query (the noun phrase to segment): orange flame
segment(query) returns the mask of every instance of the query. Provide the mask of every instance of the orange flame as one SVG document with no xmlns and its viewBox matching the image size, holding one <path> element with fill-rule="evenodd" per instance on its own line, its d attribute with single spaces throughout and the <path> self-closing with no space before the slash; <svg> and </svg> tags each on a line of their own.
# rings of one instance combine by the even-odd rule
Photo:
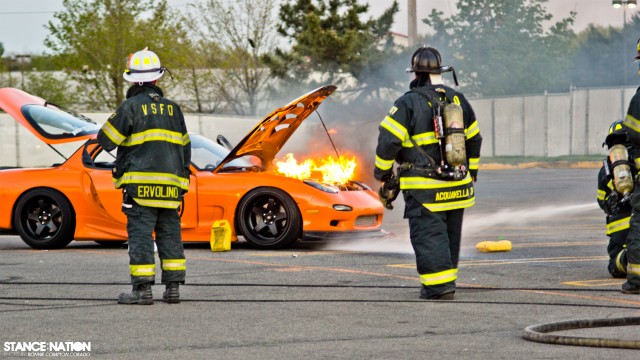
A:
<svg viewBox="0 0 640 360">
<path fill-rule="evenodd" d="M 299 164 L 292 153 L 287 153 L 283 161 L 276 161 L 277 171 L 285 176 L 295 178 L 302 180 L 309 179 L 316 179 L 321 176 L 323 182 L 333 184 L 344 184 L 352 179 L 357 165 L 354 157 L 349 158 L 342 155 L 338 158 L 330 156 L 318 160 L 308 159 L 301 161 Z"/>
</svg>

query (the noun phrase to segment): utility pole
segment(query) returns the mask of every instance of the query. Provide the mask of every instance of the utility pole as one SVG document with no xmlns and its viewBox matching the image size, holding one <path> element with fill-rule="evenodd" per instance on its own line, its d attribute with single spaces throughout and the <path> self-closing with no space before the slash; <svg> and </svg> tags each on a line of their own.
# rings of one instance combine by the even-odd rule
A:
<svg viewBox="0 0 640 360">
<path fill-rule="evenodd" d="M 408 10 L 408 43 L 409 47 L 413 47 L 415 45 L 417 37 L 417 15 L 416 0 L 408 0 L 407 6 Z"/>
</svg>

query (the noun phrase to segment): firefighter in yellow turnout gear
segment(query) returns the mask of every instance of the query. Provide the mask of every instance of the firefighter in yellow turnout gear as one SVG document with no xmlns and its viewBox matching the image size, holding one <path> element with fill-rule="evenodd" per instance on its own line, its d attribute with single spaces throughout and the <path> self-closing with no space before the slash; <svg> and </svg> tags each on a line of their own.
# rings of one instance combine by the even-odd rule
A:
<svg viewBox="0 0 640 360">
<path fill-rule="evenodd" d="M 162 298 L 169 303 L 179 303 L 179 285 L 185 282 L 186 264 L 181 236 L 180 218 L 177 210 L 182 201 L 182 197 L 188 190 L 191 147 L 183 115 L 178 105 L 165 98 L 162 91 L 156 84 L 166 69 L 161 67 L 159 58 L 154 52 L 144 49 L 131 55 L 123 77 L 134 84 L 127 91 L 126 99 L 102 127 L 98 135 L 98 141 L 108 151 L 118 148 L 113 177 L 115 187 L 124 189 L 122 209 L 127 216 L 127 224 L 132 292 L 120 294 L 118 302 L 122 304 L 153 304 L 152 286 L 155 282 L 154 233 L 162 268 L 162 283 L 167 286 Z"/>
<path fill-rule="evenodd" d="M 629 233 L 627 236 L 627 281 L 622 285 L 621 292 L 628 294 L 640 294 L 640 186 L 638 186 L 638 175 L 634 174 L 636 183 L 631 200 L 631 205 L 633 209 L 630 221 Z M 627 138 L 632 146 L 640 146 L 640 87 L 635 94 L 631 100 L 623 124 L 626 130 Z M 637 43 L 637 54 L 635 58 L 636 62 L 640 60 L 640 38 Z"/>
<path fill-rule="evenodd" d="M 409 222 L 411 242 L 416 256 L 417 269 L 421 283 L 420 297 L 426 299 L 453 299 L 456 285 L 464 208 L 473 207 L 475 199 L 473 183 L 477 177 L 482 139 L 473 109 L 463 94 L 443 84 L 442 73 L 452 72 L 457 86 L 457 81 L 453 68 L 441 65 L 441 54 L 432 47 L 421 47 L 414 52 L 408 72 L 415 72 L 415 78 L 410 85 L 410 91 L 398 98 L 380 125 L 374 174 L 375 178 L 382 181 L 381 201 L 389 208 L 391 199 L 384 195 L 393 193 L 385 183 L 394 181 L 394 164 L 397 163 L 399 186 L 405 202 L 404 216 Z"/>
<path fill-rule="evenodd" d="M 630 201 L 634 185 L 634 175 L 638 166 L 633 162 L 640 155 L 639 148 L 628 145 L 626 133 L 622 125 L 622 119 L 612 123 L 607 136 L 603 145 L 609 149 L 610 154 L 604 161 L 598 175 L 598 183 L 597 202 L 606 215 L 606 233 L 609 238 L 607 249 L 610 259 L 608 266 L 609 273 L 616 278 L 625 278 L 627 274 L 627 251 L 626 246 L 632 210 Z"/>
</svg>

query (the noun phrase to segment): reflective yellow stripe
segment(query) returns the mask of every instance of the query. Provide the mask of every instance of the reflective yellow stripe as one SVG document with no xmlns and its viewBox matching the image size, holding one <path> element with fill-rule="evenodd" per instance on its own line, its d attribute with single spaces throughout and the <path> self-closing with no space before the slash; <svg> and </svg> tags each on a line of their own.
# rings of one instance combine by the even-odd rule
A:
<svg viewBox="0 0 640 360">
<path fill-rule="evenodd" d="M 605 200 L 606 192 L 603 190 L 598 189 L 597 195 L 597 199 L 603 201 Z"/>
<path fill-rule="evenodd" d="M 627 273 L 635 275 L 640 276 L 640 264 L 638 264 L 628 263 L 627 268 Z"/>
<path fill-rule="evenodd" d="M 467 140 L 472 138 L 479 133 L 479 127 L 477 121 L 475 121 L 466 129 L 465 130 L 465 136 Z"/>
<path fill-rule="evenodd" d="M 133 183 L 138 184 L 149 184 L 168 185 L 177 186 L 184 190 L 188 189 L 189 180 L 173 174 L 168 173 L 126 172 L 122 177 L 113 180 L 116 187 L 120 187 L 121 185 Z"/>
<path fill-rule="evenodd" d="M 130 265 L 130 274 L 133 276 L 140 277 L 155 276 L 155 265 L 153 264 L 145 264 L 141 265 Z"/>
<path fill-rule="evenodd" d="M 146 142 L 153 141 L 163 141 L 179 145 L 184 145 L 184 138 L 182 133 L 178 132 L 161 129 L 151 129 L 142 132 L 131 134 L 129 138 L 120 145 L 125 146 L 130 146 L 139 145 Z"/>
<path fill-rule="evenodd" d="M 381 122 L 380 126 L 387 130 L 402 141 L 404 142 L 408 137 L 408 133 L 406 128 L 389 116 L 386 116 L 384 120 Z"/>
<path fill-rule="evenodd" d="M 382 170 L 389 170 L 393 166 L 394 160 L 386 160 L 376 156 L 376 161 L 375 163 L 376 167 Z"/>
<path fill-rule="evenodd" d="M 426 286 L 438 285 L 455 281 L 457 279 L 457 275 L 458 269 L 451 269 L 440 272 L 429 274 L 421 274 L 420 277 L 421 283 Z"/>
<path fill-rule="evenodd" d="M 613 181 L 611 180 L 609 180 L 607 184 L 607 187 L 611 190 L 613 191 L 614 189 Z"/>
<path fill-rule="evenodd" d="M 630 225 L 630 216 L 629 216 L 607 224 L 607 235 L 627 229 L 629 229 Z"/>
<path fill-rule="evenodd" d="M 146 199 L 138 198 L 134 198 L 135 201 L 140 205 L 144 206 L 162 208 L 175 209 L 181 205 L 181 201 L 161 200 Z"/>
<path fill-rule="evenodd" d="M 635 161 L 636 168 L 640 168 L 640 158 L 636 158 Z"/>
<path fill-rule="evenodd" d="M 480 159 L 478 158 L 470 158 L 468 159 L 469 163 L 469 169 L 472 170 L 478 170 L 479 166 Z"/>
<path fill-rule="evenodd" d="M 417 145 L 421 146 L 433 144 L 437 144 L 438 140 L 435 136 L 435 132 L 428 132 L 424 133 L 418 134 L 412 136 Z M 407 147 L 409 148 L 414 146 L 412 142 L 407 138 L 403 143 L 402 145 L 403 147 Z"/>
<path fill-rule="evenodd" d="M 629 114 L 627 114 L 624 121 L 624 125 L 637 132 L 640 132 L 640 121 Z"/>
<path fill-rule="evenodd" d="M 446 181 L 422 177 L 400 177 L 400 187 L 402 190 L 415 189 L 437 189 L 454 187 L 461 186 L 469 184 L 472 180 L 468 173 L 463 180 L 455 181 Z"/>
<path fill-rule="evenodd" d="M 186 270 L 186 259 L 163 259 L 162 262 L 162 270 L 173 271 L 182 271 Z"/>
<path fill-rule="evenodd" d="M 190 143 L 190 138 L 188 134 L 184 134 L 183 137 L 182 141 L 182 145 L 186 145 Z"/>
<path fill-rule="evenodd" d="M 464 200 L 458 201 L 439 203 L 423 203 L 423 206 L 433 212 L 438 212 L 459 209 L 467 208 L 473 206 L 475 203 L 475 197 Z"/>
<path fill-rule="evenodd" d="M 622 256 L 626 253 L 626 249 L 621 250 L 616 257 L 616 266 L 619 271 L 626 273 L 627 271 L 627 270 L 622 262 Z"/>
<path fill-rule="evenodd" d="M 106 122 L 101 129 L 103 132 L 114 144 L 119 145 L 127 138 L 119 132 L 110 122 Z"/>
</svg>

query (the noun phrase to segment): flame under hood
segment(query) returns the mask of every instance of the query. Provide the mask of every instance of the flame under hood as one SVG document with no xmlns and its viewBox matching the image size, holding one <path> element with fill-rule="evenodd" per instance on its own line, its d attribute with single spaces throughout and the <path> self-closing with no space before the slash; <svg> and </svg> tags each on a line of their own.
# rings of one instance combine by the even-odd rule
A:
<svg viewBox="0 0 640 360">
<path fill-rule="evenodd" d="M 288 104 L 273 111 L 257 124 L 231 151 L 216 168 L 213 172 L 218 172 L 227 163 L 237 158 L 248 155 L 252 155 L 260 158 L 264 167 L 270 165 L 276 155 L 282 148 L 290 137 L 303 121 L 306 118 L 330 95 L 335 91 L 336 86 L 332 85 L 327 85 L 316 89 L 292 101 Z"/>
</svg>

